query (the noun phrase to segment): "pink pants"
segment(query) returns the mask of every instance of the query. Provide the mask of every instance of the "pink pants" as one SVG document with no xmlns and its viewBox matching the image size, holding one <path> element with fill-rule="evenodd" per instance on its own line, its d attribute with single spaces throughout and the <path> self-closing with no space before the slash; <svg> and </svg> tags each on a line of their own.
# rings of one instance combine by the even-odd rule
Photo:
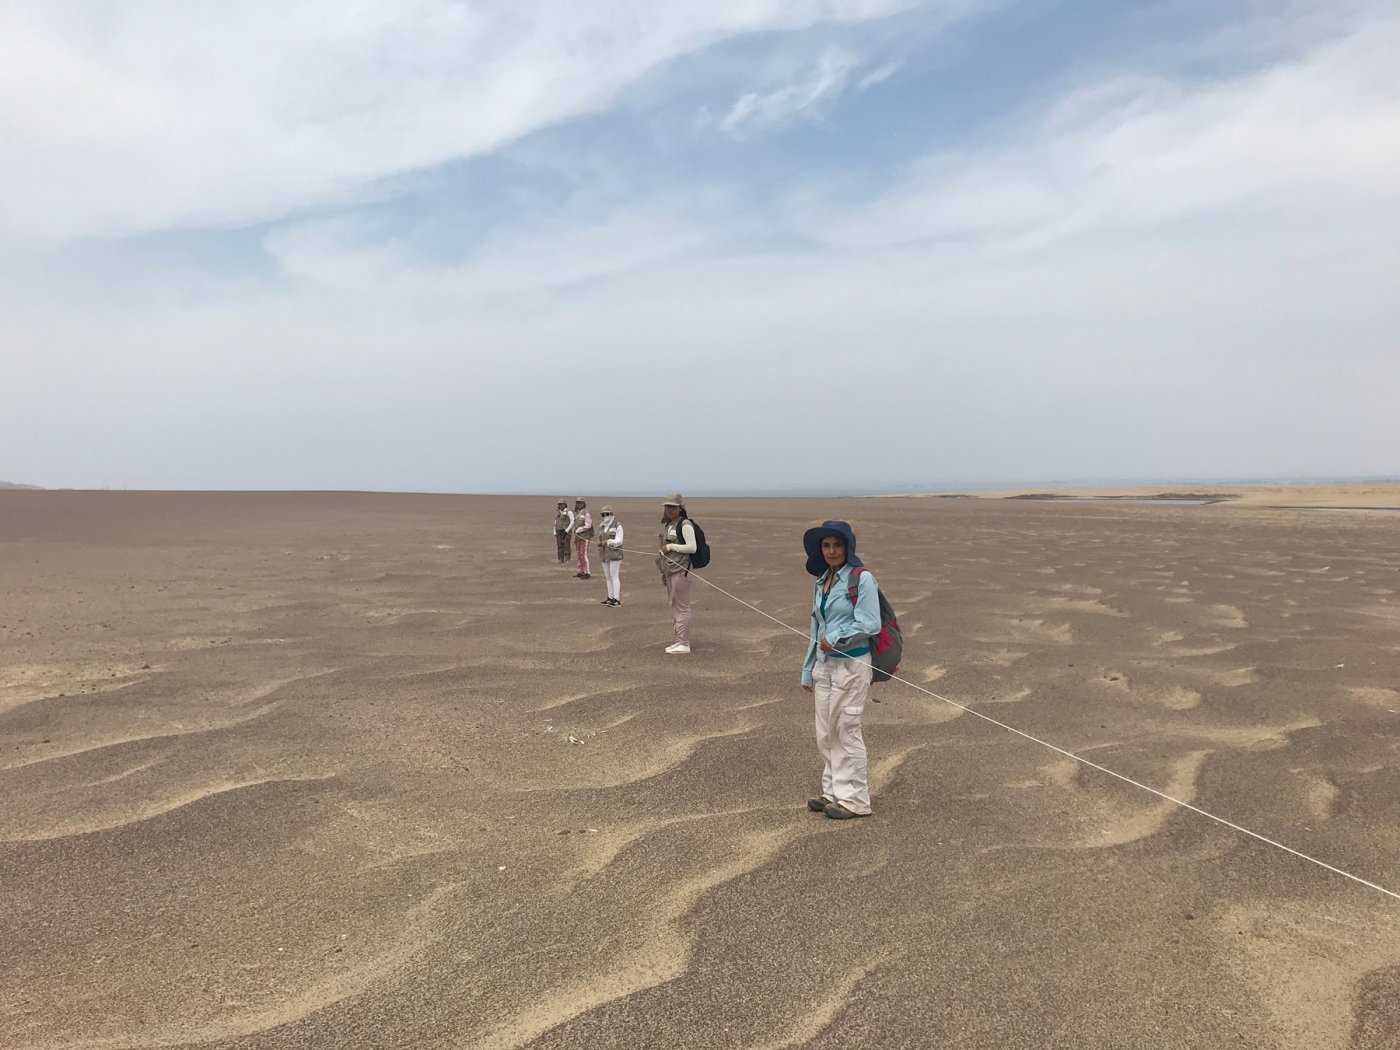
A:
<svg viewBox="0 0 1400 1050">
<path fill-rule="evenodd" d="M 578 562 L 578 571 L 583 574 L 590 574 L 589 563 L 587 552 L 588 540 L 581 538 L 576 538 L 574 542 L 577 554 Z"/>
<path fill-rule="evenodd" d="M 662 576 L 665 585 L 674 622 L 675 641 L 688 646 L 690 642 L 691 610 L 691 588 L 688 574 L 679 572 Z"/>
</svg>

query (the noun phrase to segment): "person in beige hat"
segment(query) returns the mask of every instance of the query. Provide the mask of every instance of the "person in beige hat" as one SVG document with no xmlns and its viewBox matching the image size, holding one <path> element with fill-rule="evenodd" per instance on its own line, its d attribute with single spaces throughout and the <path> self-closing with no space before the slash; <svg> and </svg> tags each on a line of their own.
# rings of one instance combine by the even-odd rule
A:
<svg viewBox="0 0 1400 1050">
<path fill-rule="evenodd" d="M 587 579 L 591 578 L 587 550 L 589 541 L 595 535 L 592 519 L 583 498 L 579 498 L 575 501 L 573 535 L 578 562 L 578 569 L 574 578 Z"/>
<path fill-rule="evenodd" d="M 616 518 L 611 507 L 606 505 L 601 508 L 601 518 L 597 526 L 597 542 L 600 561 L 607 588 L 607 597 L 600 603 L 609 607 L 620 607 L 620 571 L 623 555 L 624 530 L 621 524 Z"/>
<path fill-rule="evenodd" d="M 569 561 L 571 551 L 574 516 L 572 512 L 568 510 L 566 501 L 562 497 L 558 502 L 554 527 L 554 531 L 558 561 L 562 565 Z"/>
<path fill-rule="evenodd" d="M 670 654 L 690 654 L 691 603 L 690 570 L 690 556 L 698 550 L 694 527 L 688 520 L 683 499 L 680 494 L 670 494 L 664 500 L 657 563 L 668 597 L 674 624 L 675 642 L 664 651 Z"/>
</svg>

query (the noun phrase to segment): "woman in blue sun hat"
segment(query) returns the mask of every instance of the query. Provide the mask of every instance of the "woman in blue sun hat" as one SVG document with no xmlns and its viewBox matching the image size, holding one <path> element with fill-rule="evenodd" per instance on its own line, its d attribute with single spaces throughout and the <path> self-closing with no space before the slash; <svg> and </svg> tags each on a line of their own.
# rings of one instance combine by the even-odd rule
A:
<svg viewBox="0 0 1400 1050">
<path fill-rule="evenodd" d="M 848 522 L 831 520 L 804 533 L 807 572 L 818 578 L 814 590 L 809 646 L 802 670 L 802 687 L 815 695 L 816 740 L 824 763 L 820 795 L 808 800 L 807 807 L 832 819 L 850 819 L 871 814 L 866 751 L 861 724 L 871 685 L 870 638 L 881 631 L 878 583 L 856 555 L 856 538 Z M 850 599 L 850 575 L 859 566 L 855 602 Z"/>
</svg>

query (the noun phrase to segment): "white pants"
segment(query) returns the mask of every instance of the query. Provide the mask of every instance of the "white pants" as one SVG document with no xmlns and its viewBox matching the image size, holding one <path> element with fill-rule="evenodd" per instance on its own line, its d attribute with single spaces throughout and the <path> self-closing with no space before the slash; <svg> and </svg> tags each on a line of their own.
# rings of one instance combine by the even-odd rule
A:
<svg viewBox="0 0 1400 1050">
<path fill-rule="evenodd" d="M 621 559 L 612 561 L 602 561 L 602 567 L 607 587 L 607 594 L 609 598 L 620 600 L 620 579 Z"/>
<path fill-rule="evenodd" d="M 816 739 L 824 764 L 820 793 L 855 813 L 868 814 L 871 810 L 867 771 L 867 754 L 861 727 L 861 720 L 868 697 L 873 672 L 868 657 L 818 660 L 813 669 Z"/>
</svg>

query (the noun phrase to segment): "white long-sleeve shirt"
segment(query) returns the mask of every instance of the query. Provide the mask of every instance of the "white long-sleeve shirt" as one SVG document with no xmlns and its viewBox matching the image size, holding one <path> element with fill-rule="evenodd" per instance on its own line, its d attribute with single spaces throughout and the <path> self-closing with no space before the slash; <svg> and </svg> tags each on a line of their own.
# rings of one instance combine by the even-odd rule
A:
<svg viewBox="0 0 1400 1050">
<path fill-rule="evenodd" d="M 666 534 L 668 537 L 674 534 L 678 542 L 673 541 L 665 543 L 663 549 L 668 552 L 689 555 L 697 552 L 697 541 L 693 527 L 688 518 L 682 518 L 679 523 L 680 527 L 678 530 L 675 525 L 668 525 Z"/>
<path fill-rule="evenodd" d="M 616 548 L 622 548 L 624 541 L 624 530 L 622 525 L 617 522 L 614 515 L 606 515 L 600 520 L 599 533 L 615 528 L 616 532 L 612 539 L 605 541 L 608 546 Z"/>
</svg>

